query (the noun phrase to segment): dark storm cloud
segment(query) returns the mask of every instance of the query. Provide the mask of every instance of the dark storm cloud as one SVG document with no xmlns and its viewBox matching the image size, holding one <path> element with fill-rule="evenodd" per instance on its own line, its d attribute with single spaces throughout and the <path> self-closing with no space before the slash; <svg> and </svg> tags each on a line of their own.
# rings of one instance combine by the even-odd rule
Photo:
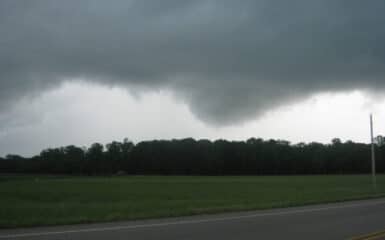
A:
<svg viewBox="0 0 385 240">
<path fill-rule="evenodd" d="M 187 101 L 194 114 L 206 122 L 216 124 L 229 124 L 245 120 L 268 109 L 291 102 L 321 91 L 338 91 L 355 89 L 380 90 L 385 89 L 385 1 L 294 0 L 206 1 L 153 0 L 123 1 L 58 1 L 11 1 L 2 0 L 0 6 L 0 108 L 6 109 L 11 101 L 55 87 L 65 79 L 80 77 L 110 85 L 131 85 L 149 88 L 169 88 L 174 90 L 177 96 Z"/>
</svg>

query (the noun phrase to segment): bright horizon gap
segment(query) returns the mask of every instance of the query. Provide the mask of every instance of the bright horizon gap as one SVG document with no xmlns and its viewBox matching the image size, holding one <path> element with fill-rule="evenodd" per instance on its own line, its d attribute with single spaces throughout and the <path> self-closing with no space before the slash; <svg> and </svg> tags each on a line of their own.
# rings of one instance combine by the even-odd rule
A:
<svg viewBox="0 0 385 240">
<path fill-rule="evenodd" d="M 149 91 L 136 95 L 132 93 L 133 89 L 127 89 L 115 87 L 108 87 L 80 82 L 67 82 L 58 88 L 31 99 L 26 98 L 21 101 L 10 111 L 0 116 L 0 121 L 7 123 L 0 130 L 0 156 L 8 154 L 18 154 L 28 156 L 36 155 L 42 150 L 47 148 L 71 145 L 88 146 L 94 142 L 107 143 L 114 140 L 119 141 L 126 137 L 136 143 L 142 141 L 160 139 L 178 139 L 182 138 L 207 139 L 246 140 L 251 137 L 267 139 L 280 139 L 289 141 L 293 143 L 306 142 L 315 142 L 328 143 L 334 138 L 339 138 L 343 141 L 350 140 L 357 142 L 370 143 L 369 126 L 369 115 L 371 111 L 374 116 L 375 137 L 385 132 L 385 128 L 379 124 L 385 120 L 385 113 L 379 111 L 385 107 L 385 99 L 373 99 L 361 91 L 354 91 L 346 93 L 321 93 L 295 104 L 270 110 L 261 117 L 252 119 L 246 122 L 223 127 L 212 127 L 197 119 L 191 112 L 187 104 L 177 99 L 172 91 L 164 89 L 156 91 Z M 17 148 L 21 144 L 27 147 L 23 149 Z"/>
</svg>

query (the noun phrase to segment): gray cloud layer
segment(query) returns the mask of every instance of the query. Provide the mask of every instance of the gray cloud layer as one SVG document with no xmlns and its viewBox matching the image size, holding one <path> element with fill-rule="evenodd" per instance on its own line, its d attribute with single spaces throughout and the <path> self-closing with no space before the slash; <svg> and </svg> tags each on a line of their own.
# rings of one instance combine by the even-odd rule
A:
<svg viewBox="0 0 385 240">
<path fill-rule="evenodd" d="M 58 85 L 65 79 L 83 77 L 88 80 L 111 85 L 132 85 L 149 88 L 170 88 L 189 105 L 194 114 L 208 123 L 224 125 L 246 120 L 273 107 L 283 105 L 321 91 L 338 91 L 356 89 L 385 90 L 385 1 L 331 0 L 245 0 L 241 1 L 223 0 L 214 1 L 204 0 L 191 1 L 169 0 L 106 1 L 92 0 L 21 1 L 3 0 L 0 4 L 0 109 L 6 109 L 10 102 L 25 96 L 36 94 Z"/>
</svg>

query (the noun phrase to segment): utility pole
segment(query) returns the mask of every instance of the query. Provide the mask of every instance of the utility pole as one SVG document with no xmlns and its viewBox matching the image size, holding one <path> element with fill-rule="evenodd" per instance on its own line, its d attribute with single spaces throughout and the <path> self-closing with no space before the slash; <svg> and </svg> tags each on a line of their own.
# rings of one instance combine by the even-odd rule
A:
<svg viewBox="0 0 385 240">
<path fill-rule="evenodd" d="M 375 157 L 375 149 L 374 142 L 373 125 L 373 117 L 371 113 L 370 116 L 370 123 L 371 141 L 371 160 L 372 178 L 372 182 L 374 190 L 378 189 L 377 188 L 376 179 L 376 174 Z"/>
</svg>

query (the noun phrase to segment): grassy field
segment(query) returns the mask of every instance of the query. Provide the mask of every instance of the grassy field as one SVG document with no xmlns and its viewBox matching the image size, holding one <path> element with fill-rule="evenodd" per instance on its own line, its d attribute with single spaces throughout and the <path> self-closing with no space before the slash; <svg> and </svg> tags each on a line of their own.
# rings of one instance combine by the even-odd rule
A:
<svg viewBox="0 0 385 240">
<path fill-rule="evenodd" d="M 335 176 L 283 176 L 243 177 L 189 177 L 177 176 L 173 177 L 147 176 L 109 177 L 66 177 L 28 176 L 0 177 L 0 228 L 28 226 L 93 222 L 188 215 L 229 211 L 273 208 L 365 198 L 385 196 L 385 175 L 378 176 L 378 187 L 376 192 L 372 189 L 370 176 Z"/>
</svg>

